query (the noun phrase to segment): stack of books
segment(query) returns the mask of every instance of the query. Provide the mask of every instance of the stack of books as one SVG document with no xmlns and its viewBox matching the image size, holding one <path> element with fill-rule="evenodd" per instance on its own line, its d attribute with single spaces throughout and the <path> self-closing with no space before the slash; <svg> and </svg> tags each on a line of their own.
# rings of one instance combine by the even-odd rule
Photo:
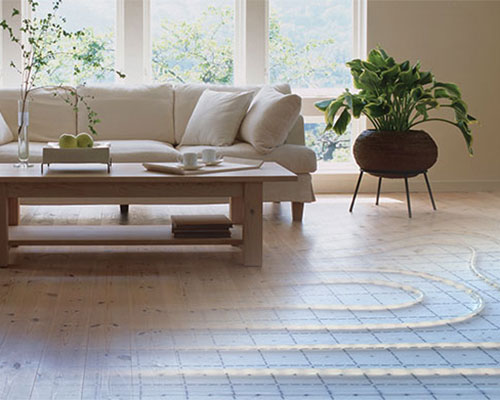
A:
<svg viewBox="0 0 500 400">
<path fill-rule="evenodd" d="M 231 220 L 224 215 L 180 215 L 171 217 L 172 223 L 172 231 L 175 238 L 226 238 L 231 236 L 230 228 L 233 226 Z"/>
</svg>

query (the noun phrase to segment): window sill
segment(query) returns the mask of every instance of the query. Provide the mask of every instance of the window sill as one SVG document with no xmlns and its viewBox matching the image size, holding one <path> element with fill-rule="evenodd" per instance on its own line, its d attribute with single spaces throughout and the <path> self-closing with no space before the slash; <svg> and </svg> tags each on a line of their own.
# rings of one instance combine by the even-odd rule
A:
<svg viewBox="0 0 500 400">
<path fill-rule="evenodd" d="M 312 174 L 315 175 L 333 175 L 344 174 L 348 175 L 353 174 L 359 174 L 359 167 L 353 162 L 322 162 L 318 162 L 318 167 L 317 171 Z"/>
<path fill-rule="evenodd" d="M 354 185 L 359 174 L 359 167 L 353 162 L 336 163 L 332 162 L 323 163 L 319 161 L 318 166 L 318 170 L 312 174 L 312 181 L 314 192 L 317 194 L 344 193 L 352 193 Z"/>
</svg>

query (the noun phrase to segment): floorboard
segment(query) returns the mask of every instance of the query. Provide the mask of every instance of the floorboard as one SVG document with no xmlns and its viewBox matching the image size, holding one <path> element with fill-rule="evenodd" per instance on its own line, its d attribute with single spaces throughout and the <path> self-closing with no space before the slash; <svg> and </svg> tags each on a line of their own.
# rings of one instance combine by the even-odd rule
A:
<svg viewBox="0 0 500 400">
<path fill-rule="evenodd" d="M 402 398 L 435 399 L 452 397 L 500 399 L 500 193 L 436 193 L 437 211 L 433 211 L 426 193 L 412 194 L 413 219 L 408 218 L 403 194 L 383 194 L 377 207 L 373 196 L 359 195 L 353 213 L 348 212 L 350 197 L 343 195 L 319 196 L 317 203 L 306 205 L 303 224 L 292 221 L 289 203 L 264 205 L 264 267 L 256 268 L 242 267 L 240 250 L 233 246 L 19 246 L 11 251 L 12 267 L 0 269 L 0 400 L 21 399 L 255 399 Z M 77 224 L 83 232 L 86 225 L 168 225 L 172 214 L 228 213 L 227 205 L 197 206 L 157 206 L 131 205 L 128 217 L 121 216 L 119 206 L 22 206 L 21 224 L 38 226 Z"/>
</svg>

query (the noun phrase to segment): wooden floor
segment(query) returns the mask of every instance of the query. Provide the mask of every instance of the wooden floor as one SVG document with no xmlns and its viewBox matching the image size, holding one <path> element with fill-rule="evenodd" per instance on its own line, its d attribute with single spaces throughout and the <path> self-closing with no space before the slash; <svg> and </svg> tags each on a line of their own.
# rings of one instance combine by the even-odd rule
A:
<svg viewBox="0 0 500 400">
<path fill-rule="evenodd" d="M 154 389 L 157 369 L 164 365 L 161 350 L 172 346 L 172 329 L 189 329 L 192 323 L 202 325 L 207 322 L 190 319 L 190 311 L 203 306 L 207 309 L 252 304 L 285 303 L 293 300 L 294 293 L 280 284 L 306 281 L 315 277 L 315 263 L 318 259 L 324 265 L 330 259 L 348 254 L 359 254 L 358 261 L 362 264 L 364 251 L 390 249 L 397 243 L 408 245 L 412 236 L 441 232 L 487 232 L 492 235 L 500 233 L 500 193 L 438 194 L 436 198 L 438 211 L 433 212 L 426 194 L 413 194 L 413 219 L 408 219 L 403 194 L 385 195 L 377 208 L 372 197 L 360 195 L 352 214 L 348 213 L 349 196 L 321 196 L 315 204 L 306 205 L 303 224 L 292 222 L 289 204 L 265 204 L 264 268 L 242 267 L 239 249 L 230 246 L 216 247 L 69 247 L 18 247 L 12 253 L 13 266 L 0 270 L 0 399 L 76 399 L 145 398 L 145 381 L 149 384 L 149 398 L 162 398 L 161 384 Z M 128 218 L 120 216 L 119 206 L 22 206 L 22 224 L 48 225 L 53 224 L 169 224 L 169 215 L 185 213 L 227 213 L 227 206 L 131 206 Z M 196 332 L 186 332 L 184 339 L 190 346 L 202 343 Z M 136 356 L 149 359 L 149 363 L 137 363 Z"/>
</svg>

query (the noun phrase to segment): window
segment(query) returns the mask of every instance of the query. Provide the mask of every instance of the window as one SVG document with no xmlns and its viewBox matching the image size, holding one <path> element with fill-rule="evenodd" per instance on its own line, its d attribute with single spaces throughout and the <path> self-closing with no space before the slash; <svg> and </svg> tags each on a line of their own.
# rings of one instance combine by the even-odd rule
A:
<svg viewBox="0 0 500 400">
<path fill-rule="evenodd" d="M 116 76 L 113 71 L 115 64 L 115 28 L 116 0 L 64 0 L 57 14 L 65 18 L 66 22 L 60 21 L 68 32 L 81 30 L 86 34 L 81 38 L 62 38 L 57 47 L 57 53 L 54 59 L 50 61 L 44 72 L 37 77 L 37 84 L 72 84 L 102 82 L 112 82 Z M 85 62 L 85 55 L 90 53 L 98 53 L 105 70 L 98 69 Z M 52 10 L 52 1 L 41 1 L 34 17 L 43 18 Z M 67 49 L 75 46 L 79 56 L 78 60 L 66 57 Z M 78 72 L 76 76 L 72 75 L 75 68 Z"/>
<path fill-rule="evenodd" d="M 349 133 L 341 137 L 332 134 L 322 135 L 325 126 L 320 115 L 314 111 L 312 103 L 323 98 L 333 97 L 345 88 L 352 86 L 350 73 L 345 63 L 353 57 L 352 0 L 318 0 L 305 2 L 301 0 L 270 0 L 269 27 L 269 79 L 271 83 L 289 82 L 295 91 L 303 96 L 309 107 L 305 107 L 309 114 L 305 113 L 306 144 L 314 150 L 321 161 L 349 162 L 351 142 Z"/>
<path fill-rule="evenodd" d="M 153 80 L 159 82 L 167 81 L 180 83 L 187 82 L 195 82 L 225 84 L 232 84 L 234 73 L 234 0 L 153 0 L 151 4 L 152 52 L 152 60 Z"/>
<path fill-rule="evenodd" d="M 115 75 L 111 70 L 116 68 L 127 75 L 126 79 L 116 81 L 132 84 L 167 81 L 173 83 L 192 82 L 239 85 L 289 82 L 293 90 L 304 98 L 302 113 L 305 118 L 306 142 L 317 154 L 322 169 L 332 162 L 350 162 L 351 134 L 347 134 L 339 138 L 334 135 L 322 135 L 324 127 L 322 113 L 313 107 L 316 101 L 337 96 L 345 87 L 351 87 L 351 78 L 345 62 L 354 57 L 362 57 L 364 41 L 362 32 L 366 23 L 366 0 L 84 0 L 63 0 L 60 14 L 65 16 L 68 30 L 84 29 L 86 33 L 83 43 L 61 40 L 59 53 L 37 83 L 53 83 L 110 82 L 115 81 Z M 68 46 L 76 46 L 82 56 L 88 51 L 97 52 L 108 69 L 102 72 L 81 60 L 68 60 L 63 54 Z M 7 74 L 8 64 L 2 61 L 4 84 L 16 85 L 14 77 Z M 52 1 L 39 1 L 39 14 L 49 12 Z M 3 55 L 7 61 L 16 57 L 9 46 L 3 46 Z M 349 128 L 355 133 L 359 130 L 356 119 Z M 24 0 L 9 0 L 20 9 Z M 73 79 L 75 65 L 79 71 L 78 77 Z"/>
<path fill-rule="evenodd" d="M 347 132 L 343 135 L 339 137 L 335 133 L 331 132 L 323 133 L 326 125 L 323 121 L 324 117 L 310 116 L 304 116 L 305 122 L 304 126 L 305 132 L 305 139 L 306 145 L 316 153 L 320 166 L 320 167 L 326 168 L 325 163 L 334 162 L 350 163 L 352 159 L 351 154 L 351 137 L 352 126 L 348 128 Z"/>
<path fill-rule="evenodd" d="M 295 88 L 304 89 L 344 88 L 351 85 L 350 75 L 344 63 L 352 58 L 352 0 L 318 0 L 306 2 L 302 0 L 271 0 L 270 4 L 269 25 L 269 61 L 270 83 L 288 82 Z M 310 93 L 319 93 L 316 89 Z"/>
</svg>

